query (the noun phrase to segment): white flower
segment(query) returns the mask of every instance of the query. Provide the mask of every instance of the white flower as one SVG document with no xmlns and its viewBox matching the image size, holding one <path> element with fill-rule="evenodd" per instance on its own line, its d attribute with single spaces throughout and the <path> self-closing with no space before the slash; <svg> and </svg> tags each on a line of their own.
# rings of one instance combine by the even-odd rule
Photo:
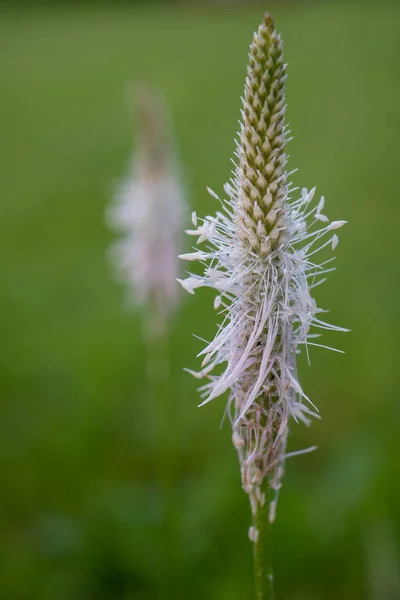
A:
<svg viewBox="0 0 400 600">
<path fill-rule="evenodd" d="M 119 186 L 114 202 L 107 215 L 111 227 L 122 233 L 122 239 L 112 247 L 115 264 L 122 280 L 128 284 L 131 299 L 148 310 L 148 334 L 160 336 L 165 332 L 171 315 L 176 307 L 179 297 L 175 279 L 179 274 L 177 257 L 181 236 L 184 202 L 183 189 L 174 159 L 166 121 L 165 107 L 161 97 L 148 87 L 142 87 L 137 95 L 138 121 L 138 140 L 135 155 L 126 177 Z"/>
<path fill-rule="evenodd" d="M 303 346 L 319 344 L 311 342 L 310 327 L 345 331 L 321 320 L 321 313 L 310 293 L 313 287 L 323 282 L 330 260 L 318 265 L 314 257 L 318 250 L 328 245 L 336 247 L 338 238 L 329 234 L 343 225 L 345 221 L 330 221 L 322 212 L 325 198 L 312 208 L 315 190 L 303 189 L 299 198 L 292 200 L 288 179 L 285 145 L 288 133 L 284 122 L 286 66 L 283 61 L 281 37 L 276 33 L 271 17 L 267 14 L 252 42 L 243 101 L 242 120 L 236 154 L 237 162 L 233 178 L 224 188 L 228 198 L 220 201 L 221 211 L 202 220 L 197 217 L 192 220 L 196 229 L 187 231 L 189 235 L 198 236 L 198 242 L 207 241 L 207 248 L 181 257 L 187 260 L 197 260 L 207 264 L 203 276 L 191 275 L 180 283 L 190 292 L 201 286 L 214 288 L 219 293 L 215 305 L 223 318 L 215 337 L 200 354 L 205 356 L 202 370 L 195 375 L 208 380 L 201 389 L 204 405 L 229 390 L 228 411 L 233 425 L 233 442 L 240 459 L 243 489 L 249 494 L 253 513 L 264 505 L 269 487 L 274 491 L 269 511 L 270 521 L 274 519 L 278 492 L 283 474 L 290 417 L 308 424 L 311 416 L 317 416 L 316 409 L 304 392 L 299 382 L 296 365 L 296 355 Z M 252 529 L 250 539 L 257 538 Z M 212 196 L 219 197 L 209 189 Z"/>
</svg>

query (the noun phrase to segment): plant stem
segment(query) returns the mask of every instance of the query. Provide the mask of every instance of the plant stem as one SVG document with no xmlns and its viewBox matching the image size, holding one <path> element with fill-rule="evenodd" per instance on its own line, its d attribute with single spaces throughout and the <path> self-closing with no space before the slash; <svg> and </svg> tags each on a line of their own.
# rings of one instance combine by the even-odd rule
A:
<svg viewBox="0 0 400 600">
<path fill-rule="evenodd" d="M 258 533 L 257 539 L 254 543 L 254 567 L 256 600 L 274 600 L 274 595 L 271 543 L 271 524 L 269 521 L 268 508 L 269 504 L 268 481 L 263 485 L 267 500 L 262 508 L 258 503 L 257 511 L 253 518 L 253 525 Z"/>
<path fill-rule="evenodd" d="M 149 421 L 153 438 L 152 443 L 156 457 L 156 487 L 163 516 L 159 531 L 159 557 L 156 552 L 154 564 L 156 589 L 159 600 L 166 600 L 171 592 L 171 573 L 173 568 L 174 554 L 173 533 L 172 529 L 174 521 L 172 499 L 171 495 L 173 474 L 171 473 L 172 461 L 171 451 L 168 438 L 168 423 L 170 416 L 168 403 L 164 401 L 168 393 L 169 379 L 168 341 L 167 335 L 158 337 L 150 335 L 147 341 L 147 362 L 146 369 L 149 395 L 148 399 Z"/>
</svg>

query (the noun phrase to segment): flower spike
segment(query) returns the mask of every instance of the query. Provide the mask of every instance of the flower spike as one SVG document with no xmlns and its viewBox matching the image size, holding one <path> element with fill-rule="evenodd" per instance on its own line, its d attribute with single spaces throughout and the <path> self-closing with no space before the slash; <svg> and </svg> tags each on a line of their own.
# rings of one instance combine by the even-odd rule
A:
<svg viewBox="0 0 400 600">
<path fill-rule="evenodd" d="M 120 184 L 112 204 L 107 213 L 108 222 L 112 228 L 122 233 L 122 238 L 113 245 L 112 249 L 115 266 L 120 277 L 128 286 L 130 297 L 137 304 L 147 310 L 146 335 L 148 339 L 164 337 L 173 314 L 179 302 L 179 296 L 175 281 L 179 274 L 177 254 L 181 239 L 182 222 L 185 211 L 185 195 L 173 149 L 172 138 L 168 125 L 166 105 L 161 93 L 142 83 L 135 95 L 138 131 L 136 152 L 130 166 L 128 174 Z"/>
<path fill-rule="evenodd" d="M 324 280 L 323 275 L 330 270 L 314 262 L 314 254 L 327 245 L 335 249 L 338 242 L 337 231 L 346 221 L 331 221 L 322 212 L 325 202 L 323 197 L 313 206 L 315 190 L 303 189 L 299 198 L 292 199 L 288 177 L 286 147 L 288 131 L 285 121 L 285 97 L 286 65 L 283 59 L 283 44 L 270 15 L 266 14 L 251 43 L 242 110 L 242 118 L 236 150 L 236 164 L 232 180 L 224 187 L 228 199 L 220 201 L 223 209 L 213 217 L 193 218 L 194 229 L 187 232 L 208 243 L 207 249 L 180 256 L 186 260 L 198 260 L 207 265 L 203 275 L 191 275 L 180 282 L 190 294 L 200 287 L 212 287 L 218 294 L 214 305 L 222 314 L 223 320 L 214 339 L 201 353 L 205 358 L 198 376 L 207 381 L 201 389 L 204 405 L 229 390 L 228 409 L 233 428 L 232 441 L 239 455 L 243 488 L 249 496 L 254 515 L 269 503 L 269 520 L 274 521 L 278 493 L 284 471 L 285 458 L 314 449 L 287 454 L 286 449 L 290 418 L 308 425 L 311 417 L 318 417 L 318 411 L 303 390 L 297 374 L 296 357 L 302 346 L 310 344 L 310 327 L 315 325 L 318 329 L 345 330 L 320 320 L 321 312 L 309 291 Z M 259 539 L 256 520 L 249 534 L 254 543 Z"/>
</svg>

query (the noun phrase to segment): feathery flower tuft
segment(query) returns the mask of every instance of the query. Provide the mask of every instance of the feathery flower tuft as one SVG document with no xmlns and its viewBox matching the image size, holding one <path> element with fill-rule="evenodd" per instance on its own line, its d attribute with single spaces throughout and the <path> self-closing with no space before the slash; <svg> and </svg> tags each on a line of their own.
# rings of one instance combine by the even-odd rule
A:
<svg viewBox="0 0 400 600">
<path fill-rule="evenodd" d="M 254 36 L 250 49 L 235 167 L 231 181 L 223 187 L 228 198 L 220 201 L 222 209 L 214 215 L 201 220 L 193 215 L 193 229 L 186 231 L 189 235 L 198 236 L 198 243 L 208 242 L 207 249 L 180 256 L 186 260 L 195 260 L 207 265 L 202 276 L 194 274 L 179 282 L 190 294 L 200 287 L 211 287 L 218 292 L 214 305 L 223 317 L 215 338 L 200 354 L 204 357 L 201 371 L 193 374 L 208 381 L 201 388 L 204 405 L 229 390 L 227 413 L 231 418 L 233 430 L 232 441 L 239 455 L 243 488 L 249 496 L 254 515 L 268 502 L 268 489 L 272 490 L 268 520 L 274 521 L 278 493 L 283 474 L 290 417 L 309 425 L 310 417 L 317 416 L 316 409 L 304 392 L 299 382 L 296 366 L 296 355 L 304 345 L 319 345 L 311 341 L 310 328 L 346 331 L 321 320 L 321 312 L 311 295 L 311 290 L 325 280 L 324 275 L 332 269 L 326 266 L 329 260 L 321 264 L 315 262 L 315 253 L 329 244 L 334 250 L 339 242 L 336 232 L 346 221 L 330 221 L 324 213 L 324 198 L 313 205 L 315 188 L 310 191 L 303 189 L 299 198 L 292 200 L 288 177 L 285 147 L 289 133 L 285 124 L 285 91 L 286 69 L 283 59 L 283 45 L 270 16 L 266 14 L 263 22 Z M 249 536 L 254 543 L 258 538 L 258 530 L 252 526 Z M 311 451 L 312 447 L 289 455 Z M 208 190 L 211 195 L 219 200 L 214 191 Z"/>
<path fill-rule="evenodd" d="M 166 107 L 160 94 L 144 85 L 139 88 L 136 96 L 138 133 L 136 153 L 128 174 L 118 189 L 114 203 L 108 212 L 107 217 L 111 227 L 122 233 L 123 237 L 112 249 L 115 263 L 123 281 L 129 285 L 131 299 L 148 310 L 149 315 L 147 333 L 152 336 L 161 337 L 165 332 L 168 322 L 178 303 L 179 295 L 174 282 L 179 273 L 176 257 L 180 241 L 184 208 L 183 188 L 179 177 L 172 146 L 170 133 L 167 126 Z"/>
</svg>

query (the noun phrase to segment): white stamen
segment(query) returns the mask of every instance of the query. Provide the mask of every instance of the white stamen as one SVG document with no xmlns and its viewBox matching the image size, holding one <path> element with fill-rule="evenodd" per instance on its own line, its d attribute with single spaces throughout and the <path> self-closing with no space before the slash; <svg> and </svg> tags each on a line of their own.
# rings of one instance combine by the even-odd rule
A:
<svg viewBox="0 0 400 600">
<path fill-rule="evenodd" d="M 212 188 L 206 187 L 207 191 L 209 194 L 210 195 L 214 198 L 218 200 L 219 200 L 219 196 L 211 189 Z"/>
<path fill-rule="evenodd" d="M 328 225 L 328 230 L 333 230 L 341 228 L 341 227 L 347 223 L 347 221 L 343 220 L 339 220 L 341 221 L 335 221 L 331 222 L 329 226 Z"/>
<path fill-rule="evenodd" d="M 249 534 L 249 538 L 253 543 L 257 543 L 259 536 L 259 532 L 254 526 L 250 526 L 248 536 Z"/>
</svg>

